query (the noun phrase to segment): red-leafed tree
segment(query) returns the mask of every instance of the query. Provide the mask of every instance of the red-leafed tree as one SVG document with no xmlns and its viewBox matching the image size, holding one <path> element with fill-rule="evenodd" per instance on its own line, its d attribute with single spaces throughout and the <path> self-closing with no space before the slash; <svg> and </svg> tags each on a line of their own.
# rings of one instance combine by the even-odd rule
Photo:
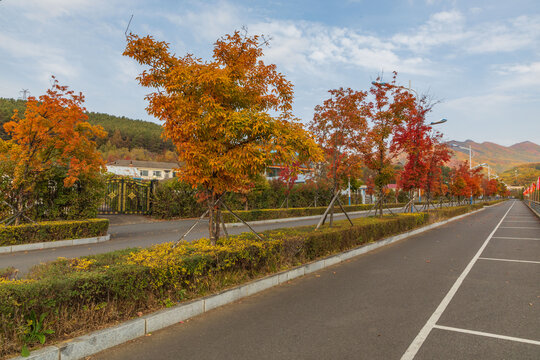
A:
<svg viewBox="0 0 540 360">
<path fill-rule="evenodd" d="M 452 170 L 452 182 L 451 189 L 452 195 L 457 196 L 459 200 L 468 197 L 472 197 L 477 196 L 481 194 L 481 183 L 482 175 L 480 172 L 482 168 L 471 169 L 467 160 L 458 165 L 458 167 Z"/>
<path fill-rule="evenodd" d="M 427 176 L 431 158 L 430 154 L 433 146 L 432 140 L 429 134 L 431 127 L 425 124 L 426 115 L 432 108 L 426 104 L 425 98 L 421 98 L 414 108 L 410 109 L 408 115 L 402 123 L 397 126 L 393 140 L 391 151 L 396 152 L 405 152 L 407 160 L 401 173 L 399 185 L 402 189 L 414 194 L 417 189 L 423 189 L 427 180 Z M 414 201 L 414 195 L 411 198 L 411 202 Z M 413 205 L 411 203 L 411 210 Z"/>
<path fill-rule="evenodd" d="M 298 176 L 300 172 L 300 166 L 299 162 L 295 162 L 292 164 L 284 167 L 280 170 L 278 180 L 285 188 L 286 200 L 285 198 L 286 208 L 290 207 L 289 206 L 289 199 L 291 191 L 295 184 L 298 179 Z"/>
<path fill-rule="evenodd" d="M 432 141 L 432 147 L 428 164 L 426 178 L 423 188 L 425 190 L 428 201 L 434 196 L 442 196 L 446 194 L 448 190 L 448 186 L 443 183 L 442 174 L 442 166 L 449 161 L 451 157 L 451 152 L 447 145 L 441 142 L 442 134 L 437 133 L 431 137 Z"/>
<path fill-rule="evenodd" d="M 416 108 L 415 99 L 406 89 L 396 85 L 397 73 L 394 73 L 391 83 L 383 83 L 378 78 L 369 91 L 371 98 L 363 101 L 361 107 L 361 113 L 367 121 L 368 125 L 361 146 L 361 153 L 363 161 L 366 167 L 375 173 L 374 183 L 378 200 L 376 210 L 382 217 L 383 207 L 383 189 L 394 177 L 394 170 L 392 164 L 399 152 L 391 150 L 395 148 L 394 139 L 397 128 L 402 122 L 409 118 Z"/>
<path fill-rule="evenodd" d="M 482 187 L 484 195 L 489 197 L 490 196 L 496 195 L 498 190 L 498 181 L 495 179 L 491 179 L 489 180 L 483 177 L 482 182 Z"/>
</svg>

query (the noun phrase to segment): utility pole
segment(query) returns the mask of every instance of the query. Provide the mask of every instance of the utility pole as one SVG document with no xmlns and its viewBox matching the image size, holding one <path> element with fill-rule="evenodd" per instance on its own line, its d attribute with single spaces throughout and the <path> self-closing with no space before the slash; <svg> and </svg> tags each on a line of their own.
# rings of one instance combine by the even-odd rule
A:
<svg viewBox="0 0 540 360">
<path fill-rule="evenodd" d="M 19 98 L 25 101 L 27 100 L 27 95 L 31 92 L 27 89 L 21 89 L 23 90 L 19 92 L 23 95 L 21 96 L 23 97 Z"/>
</svg>

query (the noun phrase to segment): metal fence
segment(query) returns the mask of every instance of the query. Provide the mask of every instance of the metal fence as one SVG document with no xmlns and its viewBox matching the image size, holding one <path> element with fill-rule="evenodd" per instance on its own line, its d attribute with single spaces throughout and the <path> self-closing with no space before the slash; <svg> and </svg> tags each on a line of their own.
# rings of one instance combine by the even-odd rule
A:
<svg viewBox="0 0 540 360">
<path fill-rule="evenodd" d="M 105 200 L 98 210 L 99 214 L 149 214 L 151 211 L 153 196 L 157 181 L 153 180 L 147 182 L 136 180 L 121 178 L 116 178 L 107 180 Z"/>
<path fill-rule="evenodd" d="M 540 213 L 540 202 L 531 200 L 525 200 L 532 209 L 533 209 L 538 213 Z"/>
</svg>

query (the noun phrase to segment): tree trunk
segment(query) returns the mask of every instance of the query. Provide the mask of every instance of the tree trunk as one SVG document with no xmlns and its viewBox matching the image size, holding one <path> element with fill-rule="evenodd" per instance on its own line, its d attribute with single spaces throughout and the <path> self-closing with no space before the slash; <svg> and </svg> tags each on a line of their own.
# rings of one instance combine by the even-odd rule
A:
<svg viewBox="0 0 540 360">
<path fill-rule="evenodd" d="M 216 200 L 216 194 L 212 191 L 211 195 L 208 199 L 209 219 L 209 236 L 211 245 L 215 246 L 218 239 L 220 235 L 220 215 L 221 217 L 220 205 L 216 206 L 215 204 Z"/>
</svg>

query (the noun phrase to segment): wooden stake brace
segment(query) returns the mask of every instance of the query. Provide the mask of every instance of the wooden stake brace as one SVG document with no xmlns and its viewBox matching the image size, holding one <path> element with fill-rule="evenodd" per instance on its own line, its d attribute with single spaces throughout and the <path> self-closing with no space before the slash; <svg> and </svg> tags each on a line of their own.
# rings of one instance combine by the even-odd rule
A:
<svg viewBox="0 0 540 360">
<path fill-rule="evenodd" d="M 264 241 L 264 240 L 252 227 L 235 213 L 223 202 L 222 203 L 222 204 L 233 216 L 239 220 L 251 230 L 259 240 Z"/>
<path fill-rule="evenodd" d="M 198 219 L 179 239 L 173 244 L 173 248 L 174 248 L 194 229 L 205 216 L 209 213 L 209 209 L 207 209 Z M 222 198 L 225 194 L 222 194 L 213 204 L 212 206 L 216 206 L 220 203 Z"/>
<path fill-rule="evenodd" d="M 229 235 L 225 225 L 222 212 L 220 214 L 220 220 L 222 228 L 225 234 L 227 239 L 229 238 Z M 221 203 L 220 206 L 222 205 Z"/>
<path fill-rule="evenodd" d="M 323 225 L 326 220 L 328 214 L 334 203 L 339 195 L 339 194 L 337 191 L 336 193 L 332 199 L 328 207 L 327 207 L 315 229 L 315 231 L 319 229 L 321 225 Z"/>
<path fill-rule="evenodd" d="M 11 204 L 4 200 L 3 199 L 3 203 L 7 205 L 11 208 L 14 213 L 12 216 L 8 216 L 7 218 L 0 221 L 0 225 L 1 224 L 5 222 L 7 227 L 8 226 L 10 225 L 20 216 L 30 222 L 35 224 L 36 222 L 24 214 L 24 212 L 35 206 L 33 205 L 24 209 L 20 211 L 17 211 Z"/>
<path fill-rule="evenodd" d="M 338 196 L 337 201 L 339 206 L 349 221 L 352 228 L 354 226 L 352 221 L 347 213 L 344 208 Z"/>
</svg>

